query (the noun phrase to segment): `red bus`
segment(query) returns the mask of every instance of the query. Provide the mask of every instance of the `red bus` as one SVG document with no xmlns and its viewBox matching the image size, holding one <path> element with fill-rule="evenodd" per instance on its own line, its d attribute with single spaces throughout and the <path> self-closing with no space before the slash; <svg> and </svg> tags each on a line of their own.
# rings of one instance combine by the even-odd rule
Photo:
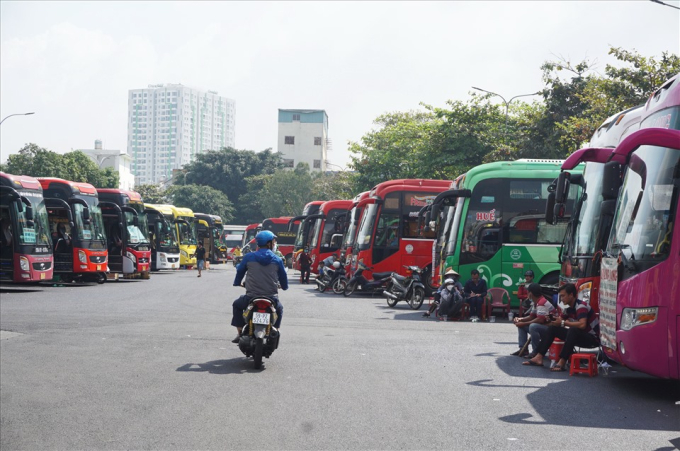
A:
<svg viewBox="0 0 680 451">
<path fill-rule="evenodd" d="M 284 255 L 286 267 L 292 267 L 292 261 L 293 257 L 295 240 L 299 223 L 299 221 L 293 223 L 294 227 L 289 230 L 288 225 L 292 217 L 281 217 L 277 218 L 271 218 L 265 219 L 262 223 L 262 230 L 268 230 L 273 232 L 277 237 L 278 250 Z"/>
<path fill-rule="evenodd" d="M 291 229 L 296 221 L 300 221 L 297 232 L 294 249 L 293 264 L 293 269 L 300 270 L 299 263 L 297 258 L 302 250 L 309 247 L 312 237 L 316 220 L 320 218 L 318 214 L 320 206 L 325 201 L 314 201 L 309 203 L 304 207 L 302 215 L 292 218 L 289 222 L 289 229 Z"/>
<path fill-rule="evenodd" d="M 28 176 L 17 176 L 0 172 L 0 281 L 20 283 L 51 280 L 53 275 L 53 264 L 52 245 L 50 240 L 47 213 L 43 196 L 43 190 L 38 180 Z"/>
<path fill-rule="evenodd" d="M 377 272 L 391 272 L 404 273 L 404 265 L 416 265 L 424 269 L 423 278 L 428 292 L 434 290 L 431 274 L 432 268 L 432 247 L 435 236 L 434 231 L 427 231 L 421 234 L 418 228 L 418 213 L 425 206 L 432 203 L 436 196 L 450 187 L 451 182 L 444 180 L 412 179 L 402 179 L 384 182 L 377 185 L 370 191 L 360 222 L 354 255 L 352 270 L 356 269 L 357 261 L 362 260 L 365 265 Z"/>
<path fill-rule="evenodd" d="M 108 266 L 107 240 L 96 188 L 89 183 L 74 182 L 56 178 L 38 178 L 43 189 L 50 227 L 52 234 L 55 266 L 54 274 L 59 276 L 62 281 L 67 283 L 77 279 L 87 282 L 105 283 Z"/>
<path fill-rule="evenodd" d="M 353 259 L 352 251 L 355 245 L 358 229 L 359 221 L 367 200 L 369 197 L 369 191 L 365 191 L 356 196 L 353 200 L 352 206 L 347 216 L 346 228 L 341 249 L 341 258 L 344 258 L 344 262 L 346 267 L 347 278 L 351 277 L 351 273 L 350 269 L 352 265 Z"/>
<path fill-rule="evenodd" d="M 100 201 L 99 205 L 102 210 L 104 225 L 107 235 L 109 250 L 109 259 L 108 264 L 110 272 L 122 274 L 137 274 L 145 278 L 149 278 L 151 253 L 151 244 L 148 237 L 148 223 L 144 204 L 140 194 L 134 191 L 97 188 L 97 193 Z M 117 246 L 113 237 L 120 237 L 123 246 Z"/>
<path fill-rule="evenodd" d="M 347 214 L 353 204 L 353 200 L 334 200 L 321 203 L 317 214 L 321 216 L 316 220 L 312 233 L 312 238 L 309 244 L 309 254 L 311 258 L 312 266 L 311 271 L 318 274 L 318 267 L 324 259 L 333 254 L 339 255 L 346 226 Z"/>
<path fill-rule="evenodd" d="M 640 130 L 627 137 L 614 151 L 612 160 L 606 164 L 602 193 L 616 193 L 612 224 L 602 263 L 600 286 L 600 325 L 602 346 L 608 356 L 629 368 L 663 378 L 680 379 L 680 214 L 680 74 L 667 82 L 650 97 L 645 105 L 640 124 Z"/>
<path fill-rule="evenodd" d="M 247 226 L 243 235 L 243 239 L 241 247 L 244 252 L 247 245 L 251 244 L 249 247 L 249 251 L 253 251 L 256 250 L 256 246 L 253 246 L 251 243 L 254 239 L 257 234 L 261 229 L 261 223 L 254 223 L 256 224 L 251 224 Z"/>
</svg>

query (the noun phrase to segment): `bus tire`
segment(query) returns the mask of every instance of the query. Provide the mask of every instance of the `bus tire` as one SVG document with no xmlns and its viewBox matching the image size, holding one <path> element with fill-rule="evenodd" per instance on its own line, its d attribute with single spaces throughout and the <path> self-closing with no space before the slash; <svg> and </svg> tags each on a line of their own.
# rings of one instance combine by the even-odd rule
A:
<svg viewBox="0 0 680 451">
<path fill-rule="evenodd" d="M 437 287 L 434 284 L 432 280 L 432 272 L 431 267 L 427 267 L 423 272 L 422 281 L 425 287 L 425 294 L 429 296 L 433 296 L 433 293 L 437 291 Z"/>
</svg>

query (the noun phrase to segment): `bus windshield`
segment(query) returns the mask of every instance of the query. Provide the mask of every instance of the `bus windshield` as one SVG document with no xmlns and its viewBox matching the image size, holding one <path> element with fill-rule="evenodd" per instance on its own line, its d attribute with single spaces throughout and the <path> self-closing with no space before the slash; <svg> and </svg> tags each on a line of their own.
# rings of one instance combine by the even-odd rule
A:
<svg viewBox="0 0 680 451">
<path fill-rule="evenodd" d="M 342 247 L 344 249 L 351 247 L 353 247 L 357 226 L 355 222 L 355 218 L 361 213 L 361 209 L 357 207 L 352 208 L 348 217 L 349 223 L 348 227 L 343 240 Z"/>
<path fill-rule="evenodd" d="M 99 248 L 104 249 L 106 246 L 106 239 L 104 235 L 104 229 L 102 213 L 98 205 L 88 202 L 90 218 L 89 223 L 85 224 L 83 214 L 85 207 L 79 203 L 73 203 L 75 224 L 77 225 L 77 238 L 80 240 L 85 240 L 92 241 L 92 246 L 90 247 L 94 249 Z"/>
<path fill-rule="evenodd" d="M 600 218 L 600 208 L 603 200 L 602 193 L 602 179 L 604 171 L 604 163 L 588 162 L 583 173 L 584 183 L 584 187 L 577 206 L 578 218 L 575 225 L 571 242 L 567 241 L 566 245 L 570 249 L 565 249 L 564 253 L 574 257 L 581 256 L 592 256 L 599 247 L 597 242 Z"/>
<path fill-rule="evenodd" d="M 331 209 L 325 217 L 317 220 L 313 235 L 311 247 L 318 248 L 323 252 L 333 252 L 339 250 L 341 243 L 341 238 L 344 228 L 347 210 L 343 209 Z M 321 237 L 319 243 L 319 234 Z"/>
<path fill-rule="evenodd" d="M 374 203 L 368 205 L 363 213 L 358 233 L 356 242 L 358 250 L 368 250 L 371 246 L 371 239 L 373 234 L 373 230 L 375 222 L 375 218 L 379 205 Z"/>
<path fill-rule="evenodd" d="M 33 211 L 33 225 L 29 226 L 26 216 L 28 207 L 24 204 L 23 212 L 19 212 L 18 207 L 18 202 L 11 202 L 10 207 L 18 220 L 18 230 L 17 228 L 18 241 L 20 245 L 50 245 L 49 234 L 48 232 L 49 228 L 48 217 L 43 198 L 36 196 L 25 196 L 31 203 Z"/>
<path fill-rule="evenodd" d="M 196 222 L 191 219 L 193 218 L 188 218 L 188 220 L 180 219 L 176 221 L 179 231 L 179 241 L 180 245 L 197 245 L 196 230 Z M 191 220 L 191 222 L 187 221 Z"/>
<path fill-rule="evenodd" d="M 563 220 L 555 226 L 547 224 L 545 220 L 545 205 L 548 193 L 548 186 L 552 183 L 553 179 L 506 179 L 490 178 L 480 181 L 474 189 L 470 199 L 464 225 L 463 236 L 464 242 L 459 263 L 466 264 L 487 261 L 497 253 L 503 243 L 522 244 L 561 244 L 566 230 L 566 221 Z"/>
<path fill-rule="evenodd" d="M 265 220 L 262 225 L 262 230 L 268 230 L 273 232 L 277 237 L 277 241 L 278 245 L 293 245 L 296 239 L 295 226 L 289 233 L 288 228 L 288 222 L 276 222 L 269 220 Z"/>
<path fill-rule="evenodd" d="M 621 190 L 607 250 L 610 255 L 624 255 L 624 279 L 650 268 L 669 256 L 673 225 L 675 221 L 674 214 L 678 200 L 678 175 L 680 171 L 680 150 L 650 146 L 642 146 L 631 155 L 630 163 Z"/>
<path fill-rule="evenodd" d="M 134 225 L 134 217 L 133 213 L 129 212 L 124 212 L 126 224 L 127 234 L 127 239 L 129 243 L 134 244 L 148 244 L 149 242 L 148 238 L 141 230 L 148 230 L 148 226 L 146 222 L 146 215 L 142 213 L 137 216 L 138 220 L 138 226 Z"/>
</svg>

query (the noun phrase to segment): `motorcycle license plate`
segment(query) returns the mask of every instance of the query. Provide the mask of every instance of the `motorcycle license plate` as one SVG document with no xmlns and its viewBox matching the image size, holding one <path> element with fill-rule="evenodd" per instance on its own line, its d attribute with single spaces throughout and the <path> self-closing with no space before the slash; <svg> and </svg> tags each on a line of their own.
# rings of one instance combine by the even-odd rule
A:
<svg viewBox="0 0 680 451">
<path fill-rule="evenodd" d="M 254 312 L 252 320 L 254 324 L 269 325 L 270 321 L 270 315 L 271 314 L 267 313 Z"/>
</svg>

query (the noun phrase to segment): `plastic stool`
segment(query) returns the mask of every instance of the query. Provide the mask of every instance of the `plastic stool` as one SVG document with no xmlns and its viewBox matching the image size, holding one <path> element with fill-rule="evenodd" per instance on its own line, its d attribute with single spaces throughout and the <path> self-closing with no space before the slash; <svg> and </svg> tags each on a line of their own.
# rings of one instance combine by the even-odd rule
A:
<svg viewBox="0 0 680 451">
<path fill-rule="evenodd" d="M 554 367 L 557 362 L 558 362 L 560 358 L 559 356 L 563 348 L 564 344 L 563 340 L 555 339 L 549 348 L 547 356 L 551 361 L 550 368 Z"/>
<path fill-rule="evenodd" d="M 595 354 L 585 353 L 576 353 L 571 356 L 570 376 L 576 374 L 587 374 L 591 377 L 598 375 L 598 366 Z M 586 365 L 582 367 L 582 365 L 585 360 Z"/>
</svg>

